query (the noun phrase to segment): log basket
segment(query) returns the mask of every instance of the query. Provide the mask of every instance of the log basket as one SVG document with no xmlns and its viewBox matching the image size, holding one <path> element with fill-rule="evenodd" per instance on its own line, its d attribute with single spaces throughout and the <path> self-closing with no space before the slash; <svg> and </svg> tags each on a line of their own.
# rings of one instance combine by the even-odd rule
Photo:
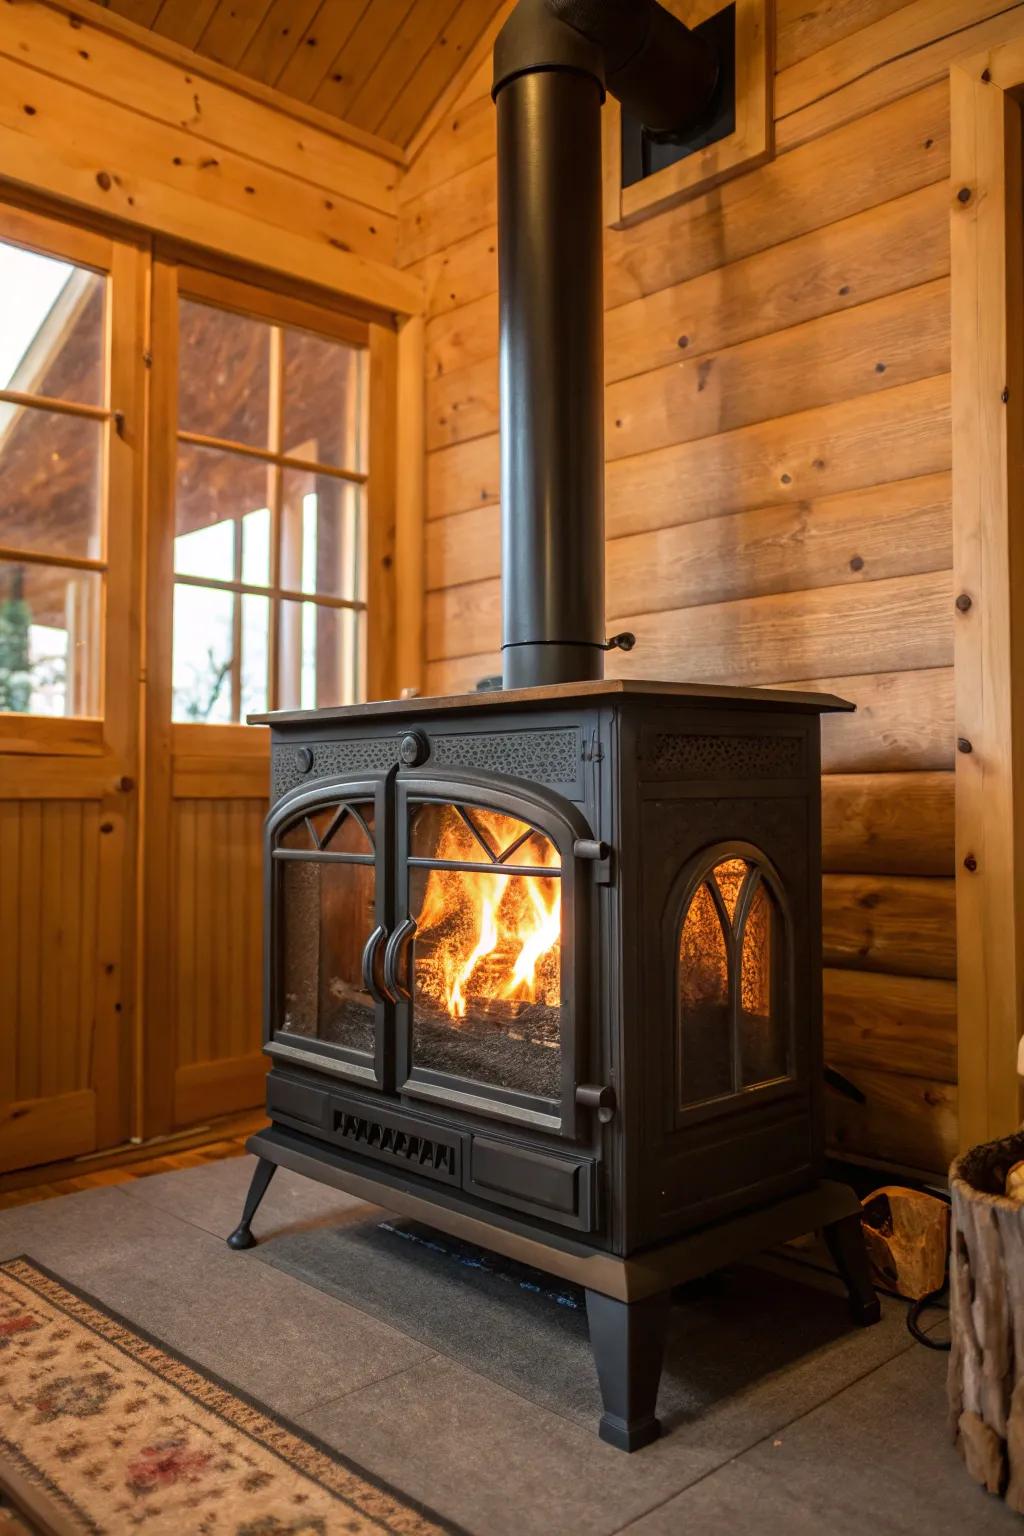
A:
<svg viewBox="0 0 1024 1536">
<path fill-rule="evenodd" d="M 1024 1131 L 998 1141 L 976 1146 L 953 1163 L 950 1173 L 952 1204 L 950 1275 L 950 1318 L 952 1341 L 948 1379 L 950 1429 L 971 1475 L 1018 1513 L 1024 1513 L 1024 1204 L 1004 1194 L 1008 1170 L 1024 1158 Z"/>
</svg>

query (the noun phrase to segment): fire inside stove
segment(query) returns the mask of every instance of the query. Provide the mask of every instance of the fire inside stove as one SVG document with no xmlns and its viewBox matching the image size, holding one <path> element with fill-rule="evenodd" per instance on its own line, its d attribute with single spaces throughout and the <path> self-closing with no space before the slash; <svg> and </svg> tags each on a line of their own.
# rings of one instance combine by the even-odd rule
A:
<svg viewBox="0 0 1024 1536">
<path fill-rule="evenodd" d="M 730 857 L 714 864 L 693 891 L 680 932 L 678 966 L 680 1105 L 685 1107 L 773 1081 L 788 1074 L 788 1029 L 784 1001 L 784 951 L 780 910 L 764 871 L 749 859 Z"/>
<path fill-rule="evenodd" d="M 412 828 L 411 859 L 426 861 L 411 868 L 412 910 L 416 920 L 413 1049 L 417 1065 L 511 1090 L 553 1098 L 559 1096 L 561 1073 L 561 861 L 557 850 L 546 836 L 505 813 L 451 805 L 425 804 L 419 807 Z"/>
</svg>

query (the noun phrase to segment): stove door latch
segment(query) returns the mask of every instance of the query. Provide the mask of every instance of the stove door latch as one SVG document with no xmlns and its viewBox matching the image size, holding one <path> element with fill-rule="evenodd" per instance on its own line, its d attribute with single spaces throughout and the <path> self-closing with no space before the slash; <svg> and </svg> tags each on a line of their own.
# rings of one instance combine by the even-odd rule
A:
<svg viewBox="0 0 1024 1536">
<path fill-rule="evenodd" d="M 576 858 L 591 863 L 593 870 L 593 878 L 596 884 L 607 885 L 612 883 L 612 851 L 605 841 L 589 838 L 579 838 L 575 840 L 573 851 Z"/>
<path fill-rule="evenodd" d="M 583 1084 L 576 1087 L 575 1100 L 578 1105 L 589 1109 L 596 1110 L 598 1119 L 603 1124 L 609 1123 L 613 1118 L 617 1105 L 614 1088 L 610 1085 L 601 1086 L 588 1084 Z"/>
</svg>

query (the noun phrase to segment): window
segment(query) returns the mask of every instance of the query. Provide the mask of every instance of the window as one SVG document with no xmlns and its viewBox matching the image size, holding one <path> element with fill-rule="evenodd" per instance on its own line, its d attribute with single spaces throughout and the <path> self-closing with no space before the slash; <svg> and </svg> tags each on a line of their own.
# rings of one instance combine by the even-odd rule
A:
<svg viewBox="0 0 1024 1536">
<path fill-rule="evenodd" d="M 105 550 L 108 438 L 114 422 L 110 408 L 107 331 L 108 279 L 105 273 L 38 250 L 0 240 L 0 712 L 44 716 L 99 716 L 102 712 L 102 642 L 106 571 Z"/>
<path fill-rule="evenodd" d="M 753 858 L 727 853 L 713 860 L 692 891 L 679 934 L 677 997 L 680 1071 L 679 1104 L 682 1109 L 773 1082 L 790 1074 L 790 1028 L 787 1004 L 787 949 L 781 910 L 768 869 Z"/>
<path fill-rule="evenodd" d="M 365 345 L 182 295 L 178 302 L 178 404 L 174 555 L 173 719 L 184 722 L 231 723 L 268 708 L 307 708 L 356 702 L 364 697 L 366 638 L 367 356 Z"/>
</svg>

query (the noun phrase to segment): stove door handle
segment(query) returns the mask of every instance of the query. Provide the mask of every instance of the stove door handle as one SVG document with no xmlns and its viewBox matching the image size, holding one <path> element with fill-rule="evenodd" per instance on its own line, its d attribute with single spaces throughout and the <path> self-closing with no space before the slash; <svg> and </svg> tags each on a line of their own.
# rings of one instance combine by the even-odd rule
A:
<svg viewBox="0 0 1024 1536">
<path fill-rule="evenodd" d="M 371 933 L 363 949 L 361 964 L 364 989 L 376 1003 L 382 1004 L 388 1000 L 377 987 L 375 976 L 375 965 L 377 952 L 386 932 L 383 926 L 378 925 Z"/>
<path fill-rule="evenodd" d="M 397 972 L 400 954 L 405 943 L 415 935 L 418 926 L 413 918 L 407 917 L 389 937 L 384 954 L 384 983 L 390 997 L 395 1001 L 411 1002 L 412 996 L 410 983 L 399 979 Z"/>
</svg>

